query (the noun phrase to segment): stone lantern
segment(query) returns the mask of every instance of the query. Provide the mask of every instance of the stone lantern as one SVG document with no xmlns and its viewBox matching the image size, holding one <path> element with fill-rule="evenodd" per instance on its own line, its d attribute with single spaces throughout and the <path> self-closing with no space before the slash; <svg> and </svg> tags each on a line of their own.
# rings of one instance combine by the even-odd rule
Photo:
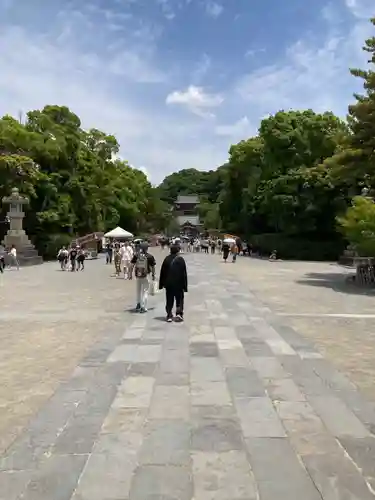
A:
<svg viewBox="0 0 375 500">
<path fill-rule="evenodd" d="M 9 205 L 9 210 L 7 213 L 7 217 L 9 218 L 10 226 L 8 231 L 2 243 L 8 248 L 15 244 L 18 259 L 21 265 L 32 265 L 42 263 L 42 259 L 39 255 L 23 229 L 23 220 L 25 215 L 24 208 L 29 202 L 29 198 L 20 195 L 18 188 L 13 188 L 11 195 L 2 199 L 3 204 Z"/>
</svg>

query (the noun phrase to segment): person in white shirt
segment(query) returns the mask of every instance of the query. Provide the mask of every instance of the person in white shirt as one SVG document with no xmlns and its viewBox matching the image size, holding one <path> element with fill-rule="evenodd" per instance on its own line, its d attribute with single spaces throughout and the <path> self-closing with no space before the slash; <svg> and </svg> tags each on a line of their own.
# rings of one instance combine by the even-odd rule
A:
<svg viewBox="0 0 375 500">
<path fill-rule="evenodd" d="M 133 257 L 134 253 L 132 248 L 128 242 L 126 242 L 121 248 L 121 265 L 123 269 L 124 275 L 124 279 L 131 279 L 132 277 L 132 268 L 131 261 Z"/>
<path fill-rule="evenodd" d="M 17 251 L 15 245 L 12 245 L 11 249 L 9 253 L 11 260 L 11 266 L 13 266 L 13 265 L 18 268 L 16 269 L 19 270 L 19 263 L 17 257 Z"/>
</svg>

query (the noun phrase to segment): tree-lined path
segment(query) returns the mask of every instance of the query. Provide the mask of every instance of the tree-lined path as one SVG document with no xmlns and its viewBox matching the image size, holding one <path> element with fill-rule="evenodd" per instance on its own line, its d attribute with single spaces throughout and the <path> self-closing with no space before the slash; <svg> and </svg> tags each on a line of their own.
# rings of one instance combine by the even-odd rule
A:
<svg viewBox="0 0 375 500">
<path fill-rule="evenodd" d="M 190 279 L 185 324 L 164 323 L 163 295 L 152 298 L 149 315 L 136 315 L 124 310 L 132 306 L 133 284 L 108 277 L 109 271 L 102 261 L 89 263 L 85 273 L 57 273 L 52 264 L 5 274 L 1 289 L 5 297 L 5 307 L 0 312 L 1 357 L 0 369 L 2 380 L 0 411 L 2 454 L 0 464 L 0 498 L 6 500 L 224 500 L 374 499 L 375 479 L 374 406 L 361 395 L 349 378 L 335 370 L 311 342 L 290 327 L 252 292 L 251 280 L 231 271 L 214 256 L 187 255 Z"/>
</svg>

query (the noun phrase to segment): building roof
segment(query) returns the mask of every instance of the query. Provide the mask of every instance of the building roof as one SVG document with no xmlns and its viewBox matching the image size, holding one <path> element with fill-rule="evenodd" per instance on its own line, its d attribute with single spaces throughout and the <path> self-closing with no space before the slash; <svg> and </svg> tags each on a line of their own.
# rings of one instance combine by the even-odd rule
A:
<svg viewBox="0 0 375 500">
<path fill-rule="evenodd" d="M 182 215 L 177 217 L 177 221 L 180 226 L 184 225 L 184 224 L 188 223 L 194 226 L 198 226 L 200 225 L 200 221 L 199 216 L 186 216 Z"/>
<path fill-rule="evenodd" d="M 196 195 L 178 195 L 176 202 L 178 204 L 195 204 L 199 203 L 199 197 Z"/>
</svg>

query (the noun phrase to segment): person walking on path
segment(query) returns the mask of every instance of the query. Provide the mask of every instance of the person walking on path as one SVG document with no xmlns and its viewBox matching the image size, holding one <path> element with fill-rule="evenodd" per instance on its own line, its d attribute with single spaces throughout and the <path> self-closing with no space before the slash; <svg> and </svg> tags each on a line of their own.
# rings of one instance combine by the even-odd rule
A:
<svg viewBox="0 0 375 500">
<path fill-rule="evenodd" d="M 133 252 L 132 248 L 128 242 L 125 242 L 124 246 L 122 247 L 121 248 L 121 263 L 123 270 L 124 275 L 124 279 L 130 279 L 131 277 L 131 261 L 133 257 Z"/>
<path fill-rule="evenodd" d="M 15 266 L 19 271 L 19 262 L 17 258 L 17 251 L 15 245 L 12 245 L 9 253 L 11 261 L 11 266 Z"/>
<path fill-rule="evenodd" d="M 77 262 L 77 270 L 79 270 L 83 271 L 84 269 L 84 265 L 85 259 L 86 257 L 84 247 L 83 249 L 82 247 L 78 249 Z"/>
<path fill-rule="evenodd" d="M 65 246 L 62 246 L 57 255 L 57 258 L 60 264 L 61 270 L 64 271 L 66 270 L 67 265 L 68 261 L 68 257 L 69 253 Z"/>
<path fill-rule="evenodd" d="M 131 261 L 132 267 L 132 273 L 134 269 L 136 280 L 136 311 L 143 313 L 147 312 L 147 305 L 149 290 L 152 283 L 150 280 L 150 274 L 153 282 L 155 279 L 155 272 L 156 262 L 154 256 L 148 253 L 148 244 L 143 242 L 140 246 L 139 251 L 135 253 Z"/>
<path fill-rule="evenodd" d="M 236 243 L 233 243 L 231 247 L 232 263 L 236 263 L 237 256 L 239 253 L 239 248 Z"/>
<path fill-rule="evenodd" d="M 72 246 L 69 252 L 69 257 L 71 268 L 71 272 L 75 272 L 76 270 L 76 263 L 78 252 L 77 248 L 76 246 Z"/>
<path fill-rule="evenodd" d="M 170 254 L 164 260 L 161 267 L 159 282 L 159 289 L 166 289 L 166 306 L 167 322 L 173 322 L 173 310 L 174 302 L 176 302 L 176 321 L 182 322 L 184 317 L 184 295 L 188 290 L 188 284 L 186 263 L 183 257 L 179 254 L 180 250 L 179 245 L 173 245 L 170 249 Z"/>
<path fill-rule="evenodd" d="M 224 261 L 226 264 L 229 255 L 230 247 L 229 243 L 228 243 L 224 241 L 222 245 L 222 252 Z"/>
<path fill-rule="evenodd" d="M 5 249 L 3 245 L 0 245 L 0 273 L 4 273 L 5 265 L 6 250 Z"/>
<path fill-rule="evenodd" d="M 115 273 L 116 277 L 119 277 L 121 273 L 121 261 L 122 257 L 121 253 L 120 244 L 118 243 L 116 243 L 114 247 L 114 257 Z"/>
</svg>

